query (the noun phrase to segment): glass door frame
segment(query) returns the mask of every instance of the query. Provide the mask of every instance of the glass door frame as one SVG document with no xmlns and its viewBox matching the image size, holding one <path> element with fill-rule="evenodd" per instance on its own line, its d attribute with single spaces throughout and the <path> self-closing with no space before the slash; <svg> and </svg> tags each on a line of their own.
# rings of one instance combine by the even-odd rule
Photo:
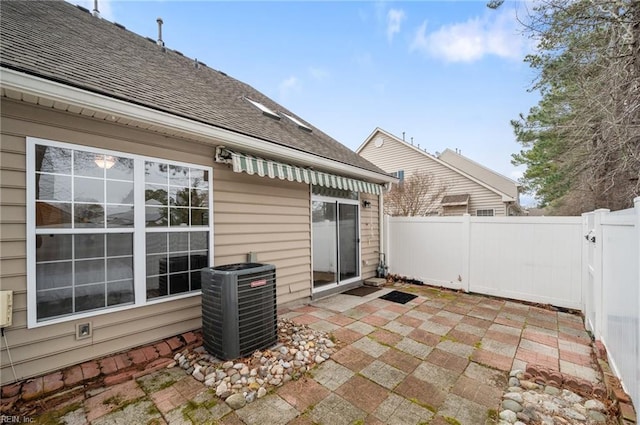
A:
<svg viewBox="0 0 640 425">
<path fill-rule="evenodd" d="M 323 285 L 317 288 L 315 286 L 313 277 L 314 271 L 314 260 L 313 243 L 314 239 L 313 222 L 313 209 L 311 208 L 311 273 L 312 294 L 320 293 L 329 290 L 334 289 L 347 284 L 360 281 L 362 273 L 361 260 L 361 246 L 360 203 L 359 194 L 357 199 L 352 199 L 336 197 L 331 197 L 320 195 L 312 194 L 310 204 L 313 205 L 313 202 L 321 202 L 332 203 L 336 205 L 336 282 Z M 340 281 L 340 230 L 339 228 L 340 204 L 344 204 L 353 205 L 357 207 L 356 223 L 357 237 L 356 261 L 357 271 L 357 276 Z"/>
</svg>

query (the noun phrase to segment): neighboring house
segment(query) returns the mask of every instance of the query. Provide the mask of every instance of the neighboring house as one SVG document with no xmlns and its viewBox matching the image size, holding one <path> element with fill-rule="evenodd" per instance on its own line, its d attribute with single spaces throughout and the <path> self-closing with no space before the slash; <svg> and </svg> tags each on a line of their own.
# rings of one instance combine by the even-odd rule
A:
<svg viewBox="0 0 640 425">
<path fill-rule="evenodd" d="M 12 366 L 4 343 L 0 351 L 2 385 L 16 379 L 26 378 L 201 327 L 200 268 L 246 261 L 250 258 L 276 266 L 278 304 L 297 303 L 355 286 L 375 273 L 380 251 L 381 217 L 378 211 L 384 185 L 397 180 L 248 85 L 168 48 L 159 40 L 142 37 L 66 2 L 0 2 L 2 19 L 0 60 L 1 112 L 0 143 L 0 287 L 14 292 L 13 324 L 5 330 L 13 362 Z"/>
<path fill-rule="evenodd" d="M 387 172 L 402 180 L 408 178 L 417 171 L 423 171 L 433 175 L 438 184 L 445 184 L 446 192 L 440 201 L 439 215 L 461 215 L 467 213 L 474 216 L 492 216 L 521 215 L 522 211 L 519 204 L 519 187 L 518 183 L 448 149 L 439 156 L 435 156 L 377 127 L 356 151 L 363 157 Z"/>
</svg>

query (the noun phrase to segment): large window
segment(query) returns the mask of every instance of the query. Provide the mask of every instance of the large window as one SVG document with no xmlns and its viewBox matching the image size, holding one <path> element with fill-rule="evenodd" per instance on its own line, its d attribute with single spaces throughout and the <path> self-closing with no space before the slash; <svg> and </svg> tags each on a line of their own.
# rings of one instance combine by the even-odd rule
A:
<svg viewBox="0 0 640 425">
<path fill-rule="evenodd" d="M 209 265 L 212 240 L 209 213 L 211 206 L 211 168 L 95 149 L 38 139 L 28 138 L 28 230 L 29 234 L 28 313 L 30 326 L 62 321 L 144 304 L 148 302 L 200 291 L 200 269 Z"/>
</svg>

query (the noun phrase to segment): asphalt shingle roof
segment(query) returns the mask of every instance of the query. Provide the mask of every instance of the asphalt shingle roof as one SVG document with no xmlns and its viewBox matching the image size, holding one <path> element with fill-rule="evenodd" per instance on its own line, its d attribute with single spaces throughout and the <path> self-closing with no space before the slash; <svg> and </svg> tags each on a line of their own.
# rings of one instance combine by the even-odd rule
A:
<svg viewBox="0 0 640 425">
<path fill-rule="evenodd" d="M 248 102 L 245 97 L 259 102 L 275 111 L 297 116 L 248 85 L 207 66 L 196 67 L 194 60 L 168 48 L 164 49 L 152 40 L 138 35 L 108 21 L 97 18 L 86 11 L 63 1 L 1 1 L 0 6 L 0 62 L 2 66 L 191 119 L 340 162 L 383 174 L 380 169 L 310 124 L 311 132 L 305 131 L 284 117 L 279 121 L 268 117 Z"/>
</svg>

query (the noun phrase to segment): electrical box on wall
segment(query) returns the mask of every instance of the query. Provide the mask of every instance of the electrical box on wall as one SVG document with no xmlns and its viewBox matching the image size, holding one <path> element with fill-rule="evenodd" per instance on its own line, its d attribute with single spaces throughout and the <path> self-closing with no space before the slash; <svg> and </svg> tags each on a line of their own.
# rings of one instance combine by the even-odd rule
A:
<svg viewBox="0 0 640 425">
<path fill-rule="evenodd" d="M 12 322 L 13 292 L 14 291 L 9 290 L 0 291 L 0 328 L 3 328 L 11 326 Z"/>
</svg>

